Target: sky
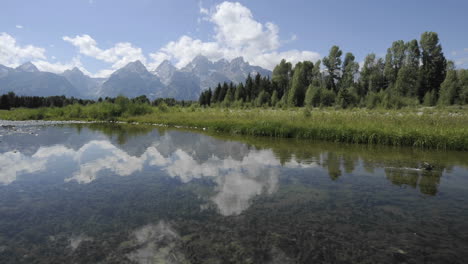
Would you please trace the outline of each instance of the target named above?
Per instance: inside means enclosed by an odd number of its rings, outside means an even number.
[[[358,1],[340,0],[319,1],[311,0],[290,0],[286,1],[254,0],[234,2],[207,0],[177,0],[165,1],[153,0],[0,0],[0,63],[13,68],[30,60],[41,70],[59,73],[76,66],[87,74],[96,77],[105,77],[130,62],[140,59],[149,70],[154,70],[165,58],[180,68],[184,66],[199,54],[207,56],[212,62],[223,58],[229,60],[241,56],[252,65],[257,65],[271,70],[283,58],[294,63],[304,60],[316,61],[327,55],[331,46],[337,45],[345,52],[352,52],[360,63],[371,51],[382,58],[393,41],[418,39],[424,31],[433,31],[438,33],[446,57],[454,62],[458,68],[468,68],[468,0],[427,0],[423,1],[409,0],[362,0]]]

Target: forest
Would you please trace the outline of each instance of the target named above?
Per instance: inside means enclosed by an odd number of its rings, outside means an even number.
[[[253,77],[249,75],[244,83],[234,84],[220,83],[216,88],[205,91],[200,95],[199,104],[205,106],[217,105],[228,106],[239,106],[243,105],[258,106],[287,107],[311,107],[336,106],[341,108],[362,107],[373,108],[378,107],[398,109],[407,106],[463,105],[468,103],[468,69],[456,69],[454,63],[445,58],[437,32],[426,32],[422,34],[419,43],[416,39],[406,42],[402,40],[395,41],[387,51],[385,58],[379,58],[373,53],[367,55],[361,68],[354,55],[350,51],[343,56],[343,51],[337,46],[333,46],[326,57],[314,63],[310,61],[299,62],[294,66],[289,62],[283,60],[274,68],[271,79],[258,74]]]

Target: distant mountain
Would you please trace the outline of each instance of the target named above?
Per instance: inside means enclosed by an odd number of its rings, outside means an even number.
[[[200,83],[198,77],[188,72],[175,71],[166,86],[157,97],[163,97],[174,98],[180,100],[197,100],[201,92]]]
[[[74,87],[78,89],[82,97],[88,99],[94,99],[99,97],[100,90],[102,85],[106,79],[104,78],[92,78],[84,74],[82,71],[75,67],[71,70],[64,71],[61,75],[67,79]]]
[[[181,69],[177,69],[167,60],[163,61],[158,67],[151,72],[139,61],[132,62],[117,70],[108,78],[93,78],[86,75],[76,67],[61,74],[39,71],[35,65],[30,62],[25,63],[14,69],[0,65],[0,94],[12,91],[19,95],[29,95],[42,96],[63,95],[89,99],[96,99],[100,97],[115,97],[119,95],[130,97],[145,95],[152,100],[159,97],[172,98],[180,100],[196,100],[203,90],[216,87],[218,83],[227,82],[239,83],[244,81],[249,74],[254,75],[259,73],[263,76],[271,76],[271,72],[260,67],[251,65],[241,57],[228,61],[223,59],[213,62],[204,56],[198,55],[191,62]]]
[[[174,73],[177,72],[177,68],[172,65],[170,61],[166,60],[164,60],[152,73],[159,77],[161,81],[163,84],[167,85],[170,83]]]
[[[14,69],[3,66],[0,69],[0,94],[6,93],[12,91],[19,95],[38,96],[47,96],[62,95],[79,97],[81,95],[76,88],[65,78],[56,74],[47,72],[40,72],[32,63],[28,62]]]
[[[0,65],[0,78],[6,77],[8,75],[12,72],[14,71],[14,69],[7,67],[3,65]]]
[[[122,68],[114,72],[103,84],[99,94],[102,97],[106,96],[111,97],[115,97],[119,95],[123,95],[129,97],[136,97],[141,95],[145,95],[152,99],[156,98],[158,93],[159,95],[164,87],[164,84],[160,81],[158,77],[150,73],[140,61],[136,61],[128,64]]]
[[[23,72],[39,72],[39,71],[35,65],[30,62],[27,62],[21,65],[16,68],[16,71]]]
[[[257,66],[252,66],[241,57],[235,58],[230,62],[224,59],[212,62],[204,56],[198,55],[188,64],[180,70],[177,70],[169,61],[165,61],[152,72],[162,79],[160,80],[167,85],[172,82],[176,82],[175,77],[180,78],[181,75],[177,75],[174,73],[181,72],[188,74],[182,75],[186,78],[193,78],[189,83],[198,83],[201,91],[210,88],[214,88],[218,83],[229,82],[239,83],[245,81],[245,80],[249,74],[254,75],[258,73],[264,76],[271,76],[271,71],[262,68]]]

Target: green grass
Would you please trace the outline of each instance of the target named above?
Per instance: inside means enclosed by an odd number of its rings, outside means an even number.
[[[111,106],[98,104],[87,106],[69,106],[64,108],[18,109],[10,111],[0,111],[0,119],[19,120],[36,119],[59,120],[115,120],[131,122],[148,123],[204,129],[209,131],[243,135],[308,139],[361,144],[375,144],[395,146],[409,146],[421,148],[468,150],[468,109],[462,108],[416,108],[397,110],[370,110],[366,109],[338,110],[330,108],[306,110],[302,108],[286,109],[257,108],[251,109],[234,109],[212,108],[149,107],[135,111],[121,110],[114,114]]]

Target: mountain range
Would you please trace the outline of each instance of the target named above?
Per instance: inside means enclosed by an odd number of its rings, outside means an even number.
[[[150,99],[161,98],[174,98],[178,100],[196,100],[203,90],[216,87],[218,83],[227,82],[239,83],[244,81],[249,74],[254,75],[258,73],[264,76],[271,76],[271,71],[256,66],[252,66],[241,57],[236,58],[231,61],[223,59],[213,62],[200,54],[184,67],[178,70],[170,61],[165,60],[155,69],[150,71],[139,61],[132,62],[114,72],[107,78],[93,78],[84,74],[80,69],[74,68],[59,74],[39,71],[33,63],[29,62],[23,64],[16,68],[11,68],[0,64],[0,95],[11,91],[18,95],[37,96],[45,96],[62,95],[90,99],[96,99],[100,97],[115,97],[119,95],[130,97],[145,95]]]

